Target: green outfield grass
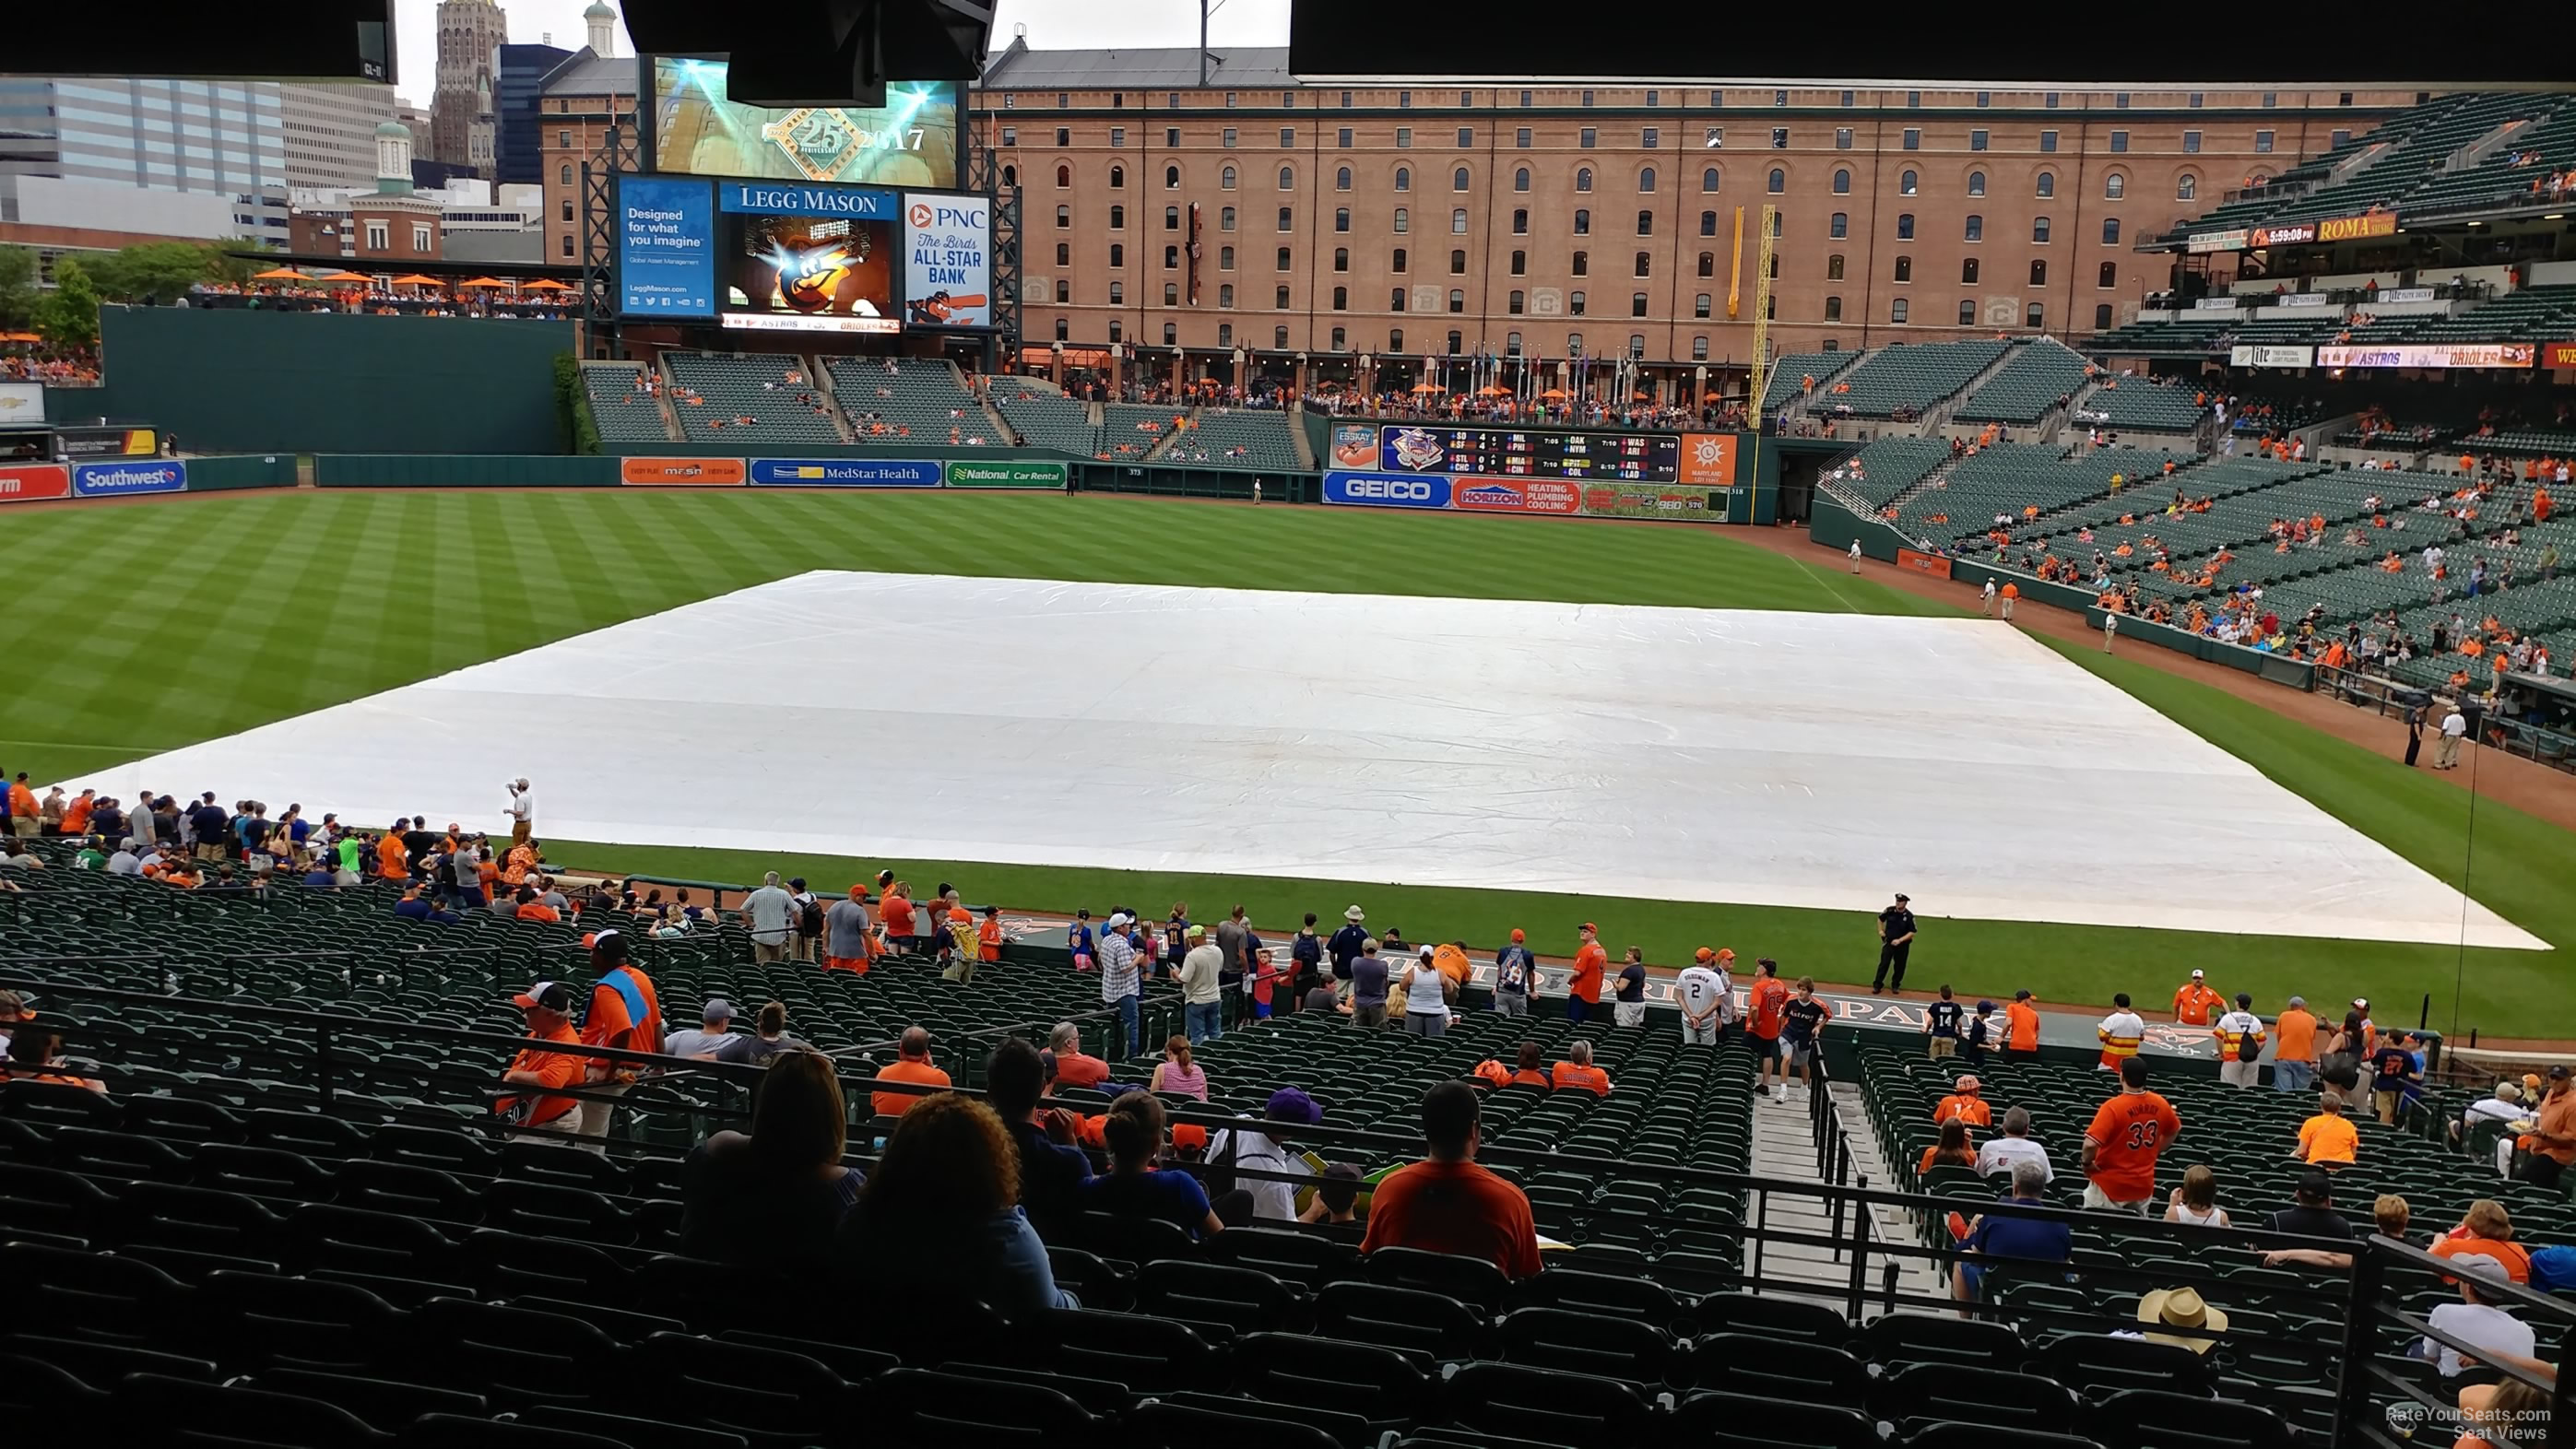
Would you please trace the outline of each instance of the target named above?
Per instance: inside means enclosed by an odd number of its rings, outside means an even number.
[[[1937,615],[1941,604],[1688,527],[1201,505],[1101,497],[807,492],[489,493],[462,491],[246,495],[5,515],[10,557],[44,562],[0,611],[0,654],[12,678],[0,714],[0,765],[49,779],[219,736],[625,620],[816,568],[1723,607]],[[1517,925],[1546,953],[1570,953],[1576,922],[1599,919],[1609,940],[1672,963],[1703,942],[1779,958],[1792,974],[1864,982],[1875,955],[1873,923],[1844,913],[1442,888],[743,853],[551,840],[558,861],[735,882],[772,867],[838,886],[890,865],[921,887],[954,879],[969,897],[1027,909],[1248,905],[1255,920],[1284,934],[1307,909],[1332,917],[1355,896],[1410,937],[1492,942]],[[2383,1022],[2409,1021],[2429,993],[2436,1024],[2498,1035],[2576,1037],[2576,998],[2558,954],[1941,919],[1929,918],[1910,984],[2089,1004],[2125,988],[2152,1006],[2194,965],[2274,1006],[2293,990],[2321,1005],[2368,994]],[[2067,656],[2555,945],[2576,941],[2576,837],[2493,801],[2471,805],[2467,793],[2218,691],[2127,660],[2068,646]],[[2192,852],[2187,820],[2167,840],[2088,841],[2081,820],[2033,815],[2032,828],[2065,832],[2068,870],[2115,870],[2122,851]],[[2261,891],[2210,861],[2212,891]]]

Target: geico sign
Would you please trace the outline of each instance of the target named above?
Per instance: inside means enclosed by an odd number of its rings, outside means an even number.
[[[1424,480],[1369,478],[1354,480],[1345,485],[1346,495],[1356,498],[1370,498],[1412,501],[1429,501],[1434,491],[1431,484]]]

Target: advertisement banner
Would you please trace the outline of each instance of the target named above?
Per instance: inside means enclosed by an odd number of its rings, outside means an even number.
[[[150,457],[160,453],[160,440],[156,430],[149,428],[109,427],[59,428],[56,435],[64,453],[75,458],[121,456]]]
[[[2231,348],[2230,365],[2282,369],[2304,369],[2313,365],[2314,348],[2303,346],[2271,346],[2237,345]]]
[[[2382,289],[2374,295],[2365,294],[2365,304],[2375,303],[2380,305],[2424,303],[2434,301],[2436,297],[2435,288],[2428,286]]]
[[[1578,485],[1566,480],[1460,480],[1452,500],[1456,508],[1470,511],[1569,514],[1579,511],[1581,499]]]
[[[733,101],[728,94],[729,66],[726,61],[655,56],[651,64],[647,170],[704,175],[941,188],[958,185],[959,83],[953,80],[888,82],[882,107],[826,106],[774,108]]]
[[[617,185],[617,290],[620,313],[672,317],[712,317],[716,299],[715,226],[708,182],[622,175]]]
[[[1946,579],[1952,576],[1952,560],[1948,557],[1923,553],[1912,549],[1900,548],[1897,555],[1897,561],[1900,567],[1920,572],[1934,577]]]
[[[2402,344],[2376,347],[2331,346],[2317,348],[2317,365],[2328,367],[2383,368],[2528,368],[2534,364],[2535,346],[2528,343]]]
[[[1068,480],[1068,464],[1061,461],[1031,460],[1009,460],[993,463],[950,460],[946,465],[946,485],[951,488],[998,488],[1063,489]]]
[[[38,424],[44,422],[43,388],[41,384],[29,382],[0,382],[0,424],[15,425]]]
[[[2329,305],[2333,299],[2329,294],[2321,292],[2297,292],[2281,295],[2275,299],[2276,305],[2293,308],[2308,307],[2321,307]]]
[[[103,497],[184,492],[187,484],[185,463],[174,460],[154,460],[140,462],[92,463],[75,464],[70,471],[74,494],[81,497]]]
[[[749,481],[755,485],[825,487],[934,488],[941,486],[942,468],[937,460],[809,460],[753,459],[749,465]]]
[[[59,465],[0,465],[0,504],[65,498],[70,496],[69,469]]]
[[[2199,312],[2233,311],[2239,309],[2239,300],[2233,296],[2225,296],[2199,299],[2193,303],[2192,311]]]
[[[2259,249],[2275,245],[2301,244],[2316,241],[2316,227],[2314,223],[2294,223],[2277,226],[2251,228],[2246,235],[2248,248]]]
[[[1341,469],[1371,469],[1377,467],[1379,454],[1378,427],[1372,423],[1339,423],[1332,428],[1328,466]]]
[[[2390,236],[2396,234],[2398,217],[2395,212],[2382,211],[2367,214],[2330,219],[2317,224],[2316,239],[2321,242],[2333,242]]]
[[[2576,343],[2554,343],[2548,345],[2546,365],[2552,368],[2576,368]]]
[[[1443,509],[1452,506],[1452,480],[1440,474],[1416,475],[1350,472],[1327,472],[1323,479],[1323,500],[1329,504],[1420,509]]]
[[[729,181],[718,184],[720,209],[731,214],[834,218],[851,220],[892,221],[898,216],[899,200],[895,192],[860,187]]]
[[[625,486],[642,487],[668,486],[673,487],[740,486],[747,482],[746,463],[739,458],[681,458],[627,457],[620,460],[620,480]]]
[[[1724,434],[1686,434],[1682,436],[1678,462],[1677,479],[1680,483],[1710,486],[1726,486],[1736,482],[1736,437]]]
[[[2187,252],[2204,253],[2245,250],[2249,235],[2245,229],[2229,229],[2193,234],[2187,238]]]
[[[904,196],[904,299],[908,324],[919,327],[980,327],[990,325],[990,206],[983,198],[909,193]]]
[[[1639,484],[1588,484],[1582,488],[1583,512],[1593,516],[1715,523],[1727,521],[1729,489]]]

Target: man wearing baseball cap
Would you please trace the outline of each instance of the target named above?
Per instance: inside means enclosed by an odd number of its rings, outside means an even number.
[[[2206,1027],[2212,1025],[2213,1015],[2223,1004],[2222,996],[2206,984],[2204,971],[2196,968],[2190,972],[2189,980],[2174,994],[2175,1021],[2182,1025]]]
[[[2457,1281],[2462,1302],[2435,1306],[2425,1320],[2429,1327],[2445,1336],[2486,1352],[2528,1360],[2536,1357],[2537,1347],[2533,1329],[2494,1303],[2495,1289],[2511,1280],[2506,1266],[2495,1257],[2483,1254],[2462,1254],[2449,1258],[2447,1264]],[[2434,1359],[2443,1378],[2455,1378],[2477,1360],[2464,1358],[2458,1349],[2427,1336],[2419,1342],[2414,1356]]]
[[[1895,893],[1892,905],[1878,914],[1878,932],[1881,945],[1872,987],[1873,995],[1880,994],[1884,988],[1900,992],[1917,926],[1907,893]]]
[[[1722,952],[1703,946],[1696,950],[1693,964],[1679,972],[1675,982],[1675,1000],[1680,1009],[1682,1038],[1686,1045],[1720,1046],[1726,1023],[1733,1013],[1732,988],[1725,969],[1733,954],[1730,950]]]
[[[582,1042],[571,1021],[573,993],[559,982],[539,982],[511,1000],[523,1013],[532,1043],[578,1048]],[[570,1096],[522,1095],[497,1098],[493,1109],[519,1127],[551,1130],[514,1134],[515,1139],[574,1146],[572,1117],[580,1103]],[[534,1045],[517,1053],[503,1079],[513,1085],[557,1091],[573,1087],[584,1076],[586,1060],[572,1051],[546,1050]]]
[[[1526,946],[1524,930],[1515,928],[1510,931],[1509,944],[1497,954],[1494,999],[1497,1012],[1509,1016],[1527,1016],[1530,998],[1534,991],[1536,970],[1534,958]]]
[[[663,1038],[662,1048],[665,1054],[689,1059],[727,1061],[747,1061],[748,1049],[755,1038],[747,1034],[732,1033],[729,1026],[737,1013],[730,1002],[722,998],[712,998],[703,1003],[701,1027],[673,1032]]]
[[[1569,983],[1566,1017],[1570,1023],[1581,1023],[1598,1012],[1607,961],[1606,949],[1598,941],[1597,925],[1586,921],[1580,928],[1581,945],[1576,955]]]
[[[1134,1054],[1140,1047],[1141,978],[1136,952],[1127,935],[1133,918],[1122,910],[1110,915],[1098,942],[1097,962],[1101,975],[1101,1001],[1117,1010],[1123,1029],[1119,1050],[1120,1057]]]

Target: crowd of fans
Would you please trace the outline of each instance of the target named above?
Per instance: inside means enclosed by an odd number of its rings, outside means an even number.
[[[77,348],[67,349],[27,343],[0,344],[0,381],[35,382],[51,386],[97,386],[102,380],[101,365],[94,349]]]

